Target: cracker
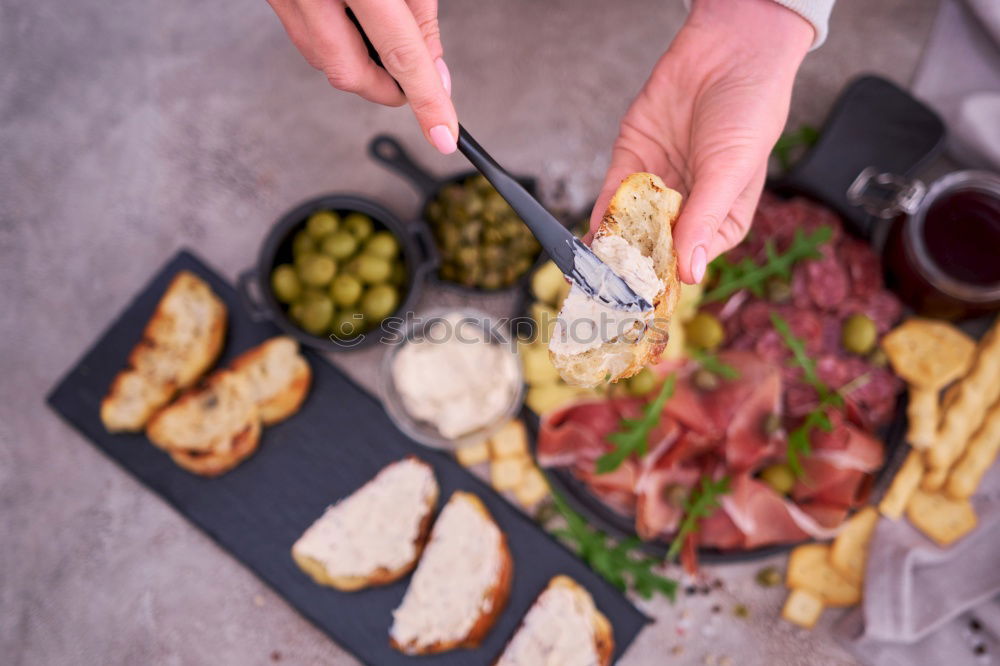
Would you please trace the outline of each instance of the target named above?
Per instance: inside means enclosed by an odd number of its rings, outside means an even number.
[[[913,525],[940,546],[948,546],[964,536],[977,526],[978,520],[971,503],[967,500],[955,500],[942,493],[929,493],[919,489],[912,496],[907,508],[907,516]]]
[[[896,373],[908,383],[921,388],[939,389],[966,373],[973,358],[976,346],[972,338],[952,325],[943,322],[917,318],[911,318],[887,334],[882,341],[882,345]]]
[[[861,589],[859,583],[846,578],[830,564],[830,547],[824,544],[805,544],[794,549],[790,556],[786,576],[787,587],[804,589],[820,597],[827,606],[849,606],[858,603],[861,597]]]
[[[804,628],[811,629],[819,619],[825,606],[821,597],[804,589],[792,589],[787,599],[781,613],[782,618]]]

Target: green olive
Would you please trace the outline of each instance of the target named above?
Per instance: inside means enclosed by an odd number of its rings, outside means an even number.
[[[300,326],[302,325],[302,319],[305,309],[304,303],[300,301],[292,304],[289,309],[289,315],[292,320],[293,321]]]
[[[342,274],[335,277],[330,285],[329,294],[337,307],[346,307],[354,305],[360,297],[363,290],[363,285],[357,277],[347,274]]]
[[[302,310],[300,318],[300,324],[304,330],[314,335],[321,335],[327,331],[333,316],[334,310],[332,301],[328,298],[321,298],[302,303]]]
[[[407,277],[406,268],[402,262],[395,262],[392,266],[392,271],[390,277],[390,282],[397,286],[401,286],[406,283]]]
[[[292,244],[292,251],[293,257],[297,259],[300,256],[314,252],[316,249],[316,242],[306,231],[300,231],[294,236]]]
[[[271,278],[271,287],[277,299],[284,303],[292,303],[298,298],[301,292],[301,284],[299,280],[294,267],[288,264],[283,264],[276,267],[272,273]]]
[[[627,388],[629,393],[634,396],[643,396],[648,394],[656,387],[657,379],[656,375],[649,367],[644,367],[638,373],[627,380]]]
[[[343,260],[354,254],[359,243],[349,231],[338,231],[325,236],[322,240],[320,246],[320,251],[336,260]]]
[[[336,264],[332,258],[323,254],[313,253],[302,257],[297,267],[299,277],[305,285],[320,287],[327,285],[332,279],[336,272]]]
[[[721,323],[714,315],[703,311],[697,313],[690,321],[685,324],[685,338],[689,344],[697,348],[708,350],[713,350],[723,343],[725,338],[725,333]]]
[[[381,231],[372,235],[366,242],[364,248],[364,252],[379,257],[390,260],[395,258],[399,250],[399,243],[393,234],[388,231]]]
[[[329,234],[337,230],[340,220],[338,214],[332,211],[325,210],[313,213],[309,218],[306,224],[306,232],[313,238],[318,240]]]
[[[362,314],[350,309],[340,311],[334,318],[330,327],[331,334],[343,339],[352,338],[363,332],[365,325],[365,320]]]
[[[868,317],[863,314],[853,314],[843,323],[841,340],[844,348],[849,352],[861,355],[868,354],[874,347],[877,340],[877,329],[875,323]]]
[[[774,464],[765,468],[761,471],[760,478],[776,492],[782,495],[786,495],[791,492],[795,484],[795,477],[790,467],[786,464]]]
[[[359,241],[363,241],[373,234],[373,224],[371,219],[366,215],[357,212],[347,215],[344,221],[344,228],[348,231]]]
[[[375,256],[362,254],[357,259],[357,275],[364,283],[373,284],[383,282],[389,279],[392,271],[390,262],[385,259]]]
[[[397,290],[389,284],[378,284],[366,290],[361,299],[361,310],[365,317],[374,322],[380,321],[392,313],[396,309],[399,299]]]

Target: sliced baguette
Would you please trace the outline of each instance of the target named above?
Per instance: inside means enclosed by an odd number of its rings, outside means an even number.
[[[299,352],[298,342],[288,336],[277,336],[245,352],[232,362],[231,367],[233,371],[247,379],[258,408],[261,420],[265,426],[272,425],[289,417],[298,411],[308,392],[311,381],[311,370],[307,361]]]
[[[170,453],[176,463],[192,472],[207,476],[215,476],[230,470],[255,451],[259,443],[261,424],[257,408],[248,383],[245,378],[229,370],[218,370],[201,385],[182,394],[174,403],[160,411],[148,422],[147,435],[154,444]]]
[[[420,556],[426,542],[439,491],[432,467],[413,455],[384,467],[377,475],[352,494],[330,507],[292,546],[292,556],[297,565],[318,584],[330,586],[345,591],[352,591],[393,582],[412,570]]]
[[[226,307],[206,283],[189,271],[181,271],[173,279],[160,301],[139,342],[129,355],[128,367],[117,375],[101,405],[100,416],[109,432],[140,432],[153,414],[167,403],[178,392],[194,384],[213,364],[221,351],[226,327]]]
[[[565,666],[606,666],[610,664],[614,649],[613,631],[609,621],[596,607],[590,594],[570,577],[563,575],[556,575],[530,608],[517,631],[494,666],[533,666],[544,663]]]
[[[667,187],[658,176],[648,173],[634,173],[624,179],[610,202],[594,239],[615,234],[639,250],[642,255],[652,259],[654,272],[664,285],[653,301],[653,324],[637,339],[628,339],[623,335],[579,353],[558,353],[550,339],[550,356],[564,381],[575,386],[592,387],[606,381],[615,382],[633,375],[659,357],[667,342],[666,328],[679,296],[680,288],[672,237],[672,227],[680,211],[681,195]]]
[[[507,601],[513,570],[513,562],[503,533],[479,498],[471,493],[456,491],[448,501],[434,525],[427,545],[400,606],[394,610],[390,638],[393,647],[407,654],[434,654],[458,648],[475,648],[492,627]]]

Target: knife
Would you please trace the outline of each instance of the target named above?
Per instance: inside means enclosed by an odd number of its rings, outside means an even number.
[[[638,294],[618,275],[594,254],[592,250],[575,237],[524,188],[514,177],[496,162],[460,123],[457,143],[458,149],[486,178],[519,216],[562,272],[588,296],[615,309],[636,312],[652,311],[652,304]],[[351,10],[347,8],[347,14],[358,30],[367,48],[369,56],[377,65],[384,68],[379,55]]]

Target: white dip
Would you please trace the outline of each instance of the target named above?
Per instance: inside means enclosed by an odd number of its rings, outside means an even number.
[[[502,562],[501,531],[478,506],[474,495],[457,491],[446,505],[435,523],[428,543],[400,606],[394,611],[390,636],[406,651],[418,651],[421,647],[441,642],[445,643],[464,639],[481,616],[492,609],[487,593],[496,584]]]
[[[598,666],[599,658],[594,642],[594,630],[592,618],[595,611],[592,603],[586,596],[564,587],[550,587],[543,592],[524,618],[522,625],[508,645],[496,666]]]
[[[293,546],[294,553],[319,561],[332,577],[368,576],[378,568],[395,571],[411,563],[416,557],[416,544],[422,520],[432,508],[428,506],[438,491],[433,472],[429,466],[413,459],[407,458],[384,468],[378,475],[354,493],[328,509],[303,535]]]
[[[549,343],[549,349],[555,354],[578,354],[595,348],[604,343],[623,336],[627,339],[638,340],[648,321],[655,314],[652,310],[641,313],[618,310],[590,297],[577,286],[573,285],[563,304]],[[652,258],[644,256],[638,249],[618,235],[608,235],[594,239],[591,248],[595,255],[610,267],[640,296],[652,304],[664,285],[655,272]]]
[[[423,338],[406,342],[392,361],[392,379],[407,412],[414,418],[433,424],[443,437],[453,439],[477,430],[498,420],[510,406],[520,383],[517,357],[504,346],[489,343],[480,323],[459,313],[451,313],[432,325]]]

